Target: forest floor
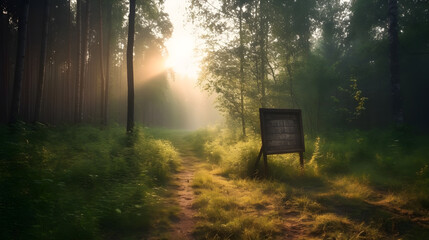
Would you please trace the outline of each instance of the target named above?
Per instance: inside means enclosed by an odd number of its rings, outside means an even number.
[[[155,231],[156,235],[150,239],[429,239],[429,216],[427,212],[417,212],[401,207],[401,197],[393,193],[370,187],[351,177],[320,178],[303,176],[287,183],[272,180],[231,178],[225,175],[219,165],[209,163],[197,157],[190,144],[186,142],[182,136],[178,142],[170,139],[181,154],[182,167],[174,174],[172,184],[167,188],[165,202],[170,207],[170,224]]]
[[[319,157],[320,166],[309,160],[304,171],[300,173],[298,161],[293,155],[279,156],[268,156],[268,178],[251,178],[260,140],[255,139],[244,142],[233,140],[228,141],[216,132],[216,141],[209,142],[206,132],[191,132],[175,130],[144,128],[134,138],[124,138],[123,128],[113,128],[108,131],[89,126],[49,128],[42,126],[34,130],[22,124],[17,134],[10,134],[7,127],[0,128],[1,144],[5,151],[1,151],[0,177],[1,201],[7,205],[1,208],[0,239],[16,239],[16,233],[20,233],[21,239],[252,239],[429,239],[428,165],[410,164],[410,159],[420,163],[428,160],[426,139],[416,150],[395,155],[400,161],[390,158],[370,143],[357,149],[342,142],[336,152],[351,154],[359,150],[356,161],[364,160],[365,165],[350,165],[361,169],[328,171],[321,169],[328,160],[332,164],[342,161],[340,167],[354,162],[343,163],[346,154],[340,154],[335,158],[324,151],[308,151],[307,158]],[[378,158],[368,158],[371,154],[361,154],[370,151]],[[409,171],[398,171],[407,167]],[[384,173],[380,170],[388,170],[389,174]],[[355,139],[349,144],[356,144]],[[130,147],[130,139],[134,146]]]

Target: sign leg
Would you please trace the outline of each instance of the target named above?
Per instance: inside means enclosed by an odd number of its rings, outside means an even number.
[[[300,161],[300,165],[302,170],[304,169],[304,163],[303,152],[299,152]]]
[[[255,170],[257,167],[263,152],[263,148],[261,147],[260,151],[256,160],[255,166]]]
[[[264,168],[266,178],[268,175],[268,168],[267,159],[267,155],[265,154],[263,154],[264,160]]]

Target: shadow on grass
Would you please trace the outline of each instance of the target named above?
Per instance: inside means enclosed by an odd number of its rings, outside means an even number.
[[[384,233],[388,236],[400,236],[404,239],[429,239],[429,230],[412,221],[407,217],[389,211],[379,206],[373,205],[361,199],[355,198],[347,198],[334,193],[329,195],[325,195],[314,197],[315,201],[321,204],[322,208],[322,213],[331,213],[349,219],[358,224],[365,223],[365,224],[374,226]]]

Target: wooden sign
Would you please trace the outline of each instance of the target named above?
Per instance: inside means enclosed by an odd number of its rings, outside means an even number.
[[[297,152],[304,152],[305,150],[302,123],[301,110],[297,109],[272,109],[260,108],[260,115],[261,133],[263,150],[265,154],[277,154]]]
[[[260,118],[261,130],[262,146],[255,165],[256,168],[262,155],[263,155],[266,175],[268,170],[267,159],[267,155],[274,154],[293,153],[298,151],[300,158],[300,163],[302,170],[304,167],[303,153],[305,150],[303,129],[301,111],[300,109],[274,109],[260,108]]]

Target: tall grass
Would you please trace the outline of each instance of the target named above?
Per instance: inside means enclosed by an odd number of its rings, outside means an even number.
[[[9,128],[5,126],[0,127],[0,209],[0,239],[71,239],[140,238],[144,231],[149,229],[153,218],[159,209],[159,198],[155,189],[165,183],[178,164],[178,154],[169,142],[147,137],[140,127],[134,136],[127,136],[122,128],[116,127],[103,130],[92,126],[58,127],[32,126],[21,124],[11,133]]]
[[[420,135],[411,130],[395,131],[386,129],[382,130],[363,131],[353,130],[332,132],[314,137],[305,136],[306,153],[304,155],[306,164],[304,177],[300,171],[298,154],[268,155],[269,173],[269,178],[284,181],[298,180],[305,181],[314,178],[334,178],[346,176],[361,180],[370,186],[387,192],[392,191],[404,191],[412,195],[413,204],[419,208],[429,208],[429,162],[427,146],[429,146],[429,136]],[[193,140],[201,150],[202,155],[207,161],[219,164],[223,169],[223,173],[233,177],[248,178],[253,177],[255,163],[261,144],[259,135],[249,135],[245,141],[237,138],[226,129],[220,131],[206,130],[194,135]],[[259,164],[258,171],[263,171],[263,163]]]
[[[388,239],[390,235],[405,239],[427,239],[429,232],[422,225],[426,224],[429,213],[429,162],[427,151],[429,137],[409,130],[395,131],[388,129],[365,131],[352,130],[331,132],[312,137],[305,136],[306,153],[304,154],[305,162],[305,171],[300,170],[298,154],[269,155],[268,160],[269,169],[266,181],[251,181],[256,169],[259,173],[264,171],[262,161],[255,170],[255,162],[262,143],[258,135],[250,135],[244,141],[225,129],[199,131],[191,137],[200,150],[202,158],[220,168],[217,172],[231,179],[248,184],[253,182],[260,187],[265,182],[283,185],[269,194],[272,204],[279,204],[278,215],[293,219],[294,224],[298,224],[300,231],[298,238],[349,239]],[[230,238],[235,239],[256,239],[281,234],[266,229],[256,223],[251,224],[251,238],[227,224],[241,216],[238,209],[249,207],[244,198],[233,199],[232,191],[217,193],[217,184],[204,173],[195,177],[194,184],[198,197],[196,202],[204,219],[197,229],[198,234],[209,233],[205,238],[212,239]],[[250,198],[255,199],[261,198],[262,194]],[[263,193],[271,191],[263,187]],[[287,213],[299,213],[296,217]],[[240,222],[237,226],[245,226],[244,222]],[[212,207],[221,210],[212,212]],[[230,202],[236,203],[235,207]]]

